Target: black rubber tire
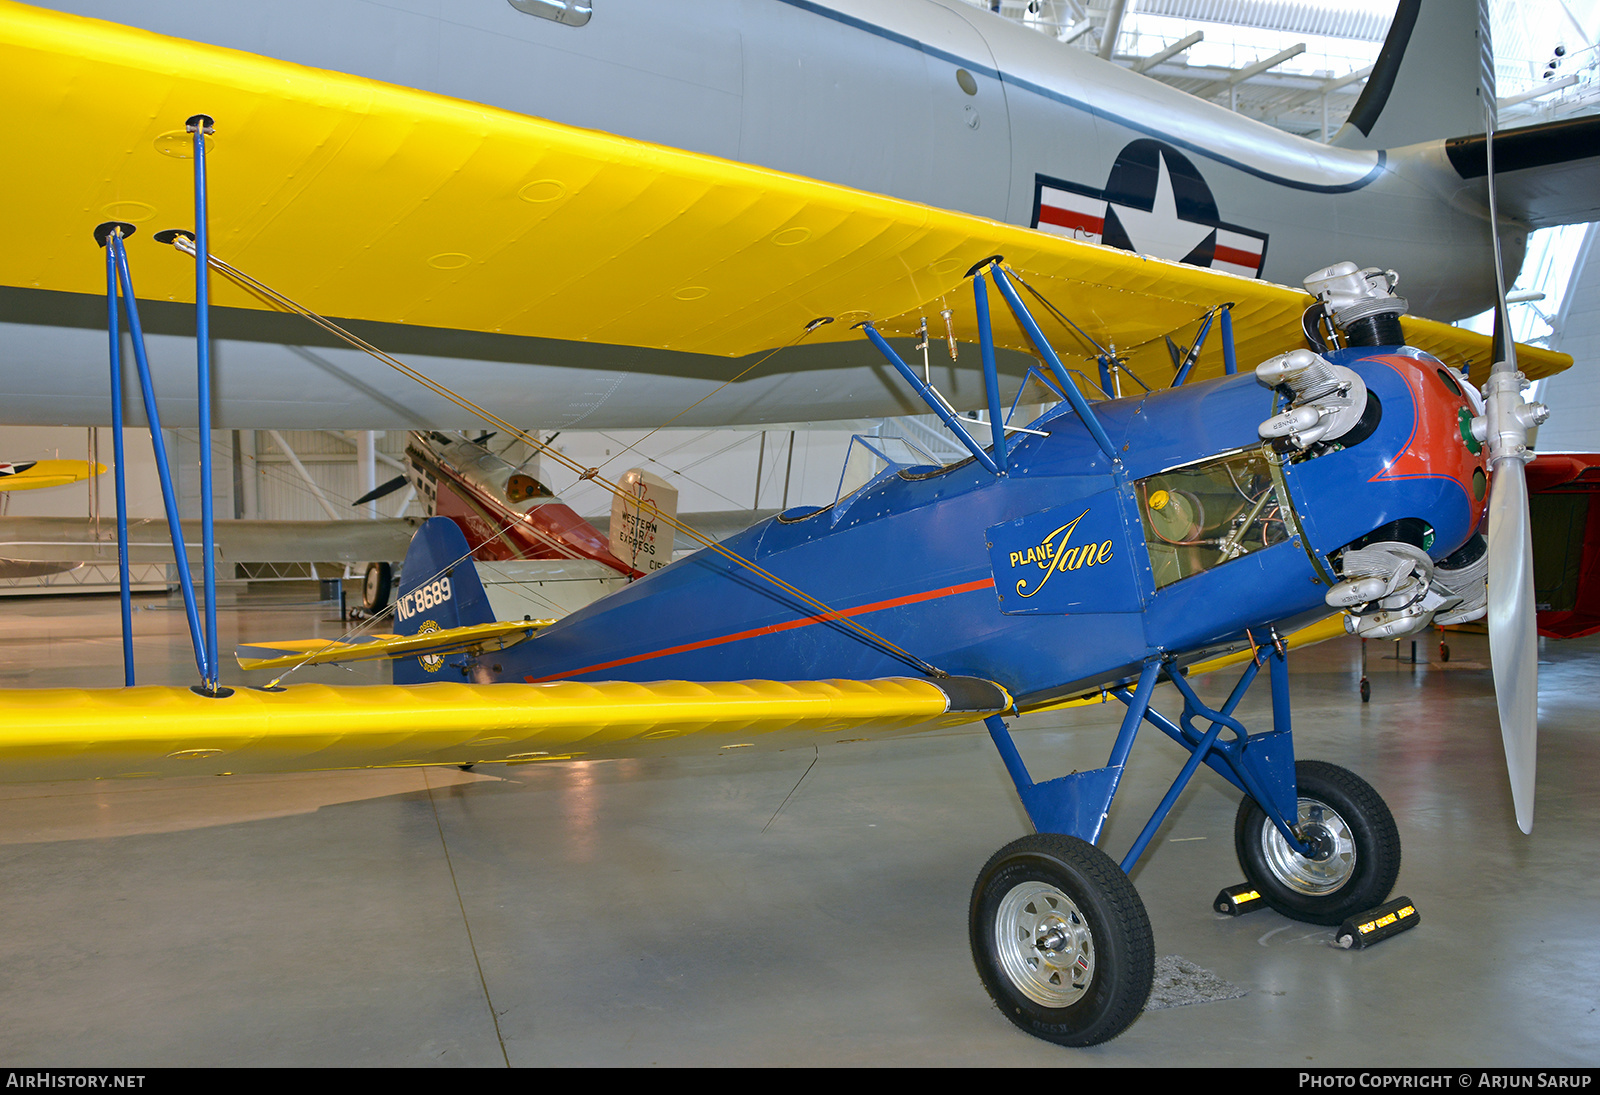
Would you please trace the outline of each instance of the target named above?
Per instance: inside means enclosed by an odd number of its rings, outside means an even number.
[[[1450,659],[1450,649],[1448,644],[1442,643],[1440,645],[1440,658],[1442,662],[1448,662]]]
[[[1079,838],[1058,834],[1036,834],[1019,839],[996,852],[977,877],[969,912],[969,936],[978,976],[1002,1013],[1019,1028],[1045,1040],[1068,1046],[1091,1046],[1117,1037],[1140,1015],[1152,989],[1154,957],[1153,937],[1146,911],[1130,880],[1104,852]],[[1039,950],[1032,941],[1039,926],[1023,927],[1022,919],[1056,920],[1076,933],[1080,943],[1059,953],[1079,953],[1088,966],[1086,981],[1080,985],[1047,983],[1054,965],[1037,966]],[[1031,997],[1007,965],[1002,948],[1015,963],[1032,961],[1043,975],[1033,980],[1035,993],[1061,996],[1060,1006]],[[1008,906],[1016,919],[1007,933],[1012,942],[1002,944],[998,924]],[[1087,935],[1087,954],[1081,941]]]
[[[1395,886],[1401,864],[1401,846],[1397,828],[1388,806],[1370,785],[1347,769],[1326,762],[1307,760],[1295,764],[1302,822],[1309,810],[1331,811],[1333,817],[1322,815],[1324,833],[1343,831],[1350,855],[1343,872],[1304,858],[1291,850],[1255,800],[1245,796],[1236,815],[1235,838],[1237,856],[1250,884],[1260,891],[1269,906],[1291,919],[1322,925],[1338,925],[1352,915],[1383,903]],[[1289,874],[1302,866],[1310,875],[1290,879]]]
[[[363,589],[363,608],[370,614],[375,614],[388,606],[392,588],[392,566],[386,562],[373,562],[367,567]]]
[[[1360,683],[1359,690],[1361,701],[1364,703],[1370,702],[1371,690],[1370,680],[1364,679]]]

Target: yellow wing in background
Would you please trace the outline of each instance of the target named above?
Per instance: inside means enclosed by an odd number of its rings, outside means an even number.
[[[0,1],[0,141],[20,162],[0,178],[0,202],[28,216],[14,218],[0,256],[0,284],[100,295],[105,284],[89,230],[106,219],[132,221],[142,229],[130,244],[142,297],[192,301],[193,265],[150,238],[156,229],[191,226],[192,198],[186,118],[201,111],[217,119],[211,185],[212,251],[326,316],[735,357],[789,344],[817,317],[837,318],[809,341],[856,339],[849,322],[871,317],[886,334],[909,335],[950,296],[958,339],[978,337],[964,273],[981,258],[997,253],[1083,328],[1159,378],[1167,334],[1187,330],[1211,306],[1231,300],[1242,367],[1301,343],[1300,317],[1311,298],[1295,290],[722,160],[543,121],[491,107]],[[1488,361],[1489,338],[1446,325],[1407,319],[1407,340],[1457,366]],[[1523,371],[1535,379],[1567,367],[1568,356],[1531,348],[1518,353]],[[998,344],[1026,351],[1027,341],[1003,308],[995,309]],[[217,305],[260,309],[242,290],[214,278]],[[1221,373],[1220,338],[1211,338],[1196,375]],[[1061,337],[1063,356],[1086,355],[1073,338]]]
[[[505,649],[534,635],[537,631],[554,623],[554,619],[501,621],[433,631],[406,636],[389,633],[376,633],[341,639],[309,639],[276,641],[243,645],[236,648],[236,662],[245,670],[288,668],[296,666],[467,652],[477,653]]]
[[[103,473],[107,470],[106,465],[87,461],[57,459],[33,461],[24,465],[0,464],[0,491],[10,491],[34,489],[68,485]]]
[[[963,725],[1010,708],[1012,699],[996,684],[967,677],[932,681],[894,678],[871,681],[597,683],[383,686],[298,685],[280,690],[244,689],[213,699],[178,686],[144,686],[122,689],[45,689],[0,691],[0,781],[228,774],[656,755],[677,750],[820,743],[830,735],[883,736]]]

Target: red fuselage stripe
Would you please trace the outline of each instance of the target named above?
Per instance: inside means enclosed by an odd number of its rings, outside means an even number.
[[[1103,231],[1104,219],[1064,208],[1041,205],[1039,216],[1039,222],[1086,231],[1096,235]]]
[[[816,624],[993,587],[993,576],[984,579],[877,602],[838,612],[813,615],[782,623],[749,630],[592,665],[584,668],[543,677],[524,677],[526,683],[539,683],[584,675],[648,660],[787,631]]]
[[[1219,244],[1214,247],[1214,260],[1251,268],[1258,268],[1262,257],[1258,251],[1254,253],[1234,248],[1227,247]]]

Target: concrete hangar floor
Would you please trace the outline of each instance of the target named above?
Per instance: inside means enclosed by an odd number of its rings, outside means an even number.
[[[1119,1039],[1089,1050],[1060,1049],[1017,1032],[989,1002],[969,959],[965,913],[974,876],[992,852],[1028,828],[994,748],[981,731],[798,752],[523,766],[0,786],[0,1059],[31,1065],[950,1065],[1593,1066],[1600,1063],[1599,843],[1600,641],[1542,645],[1539,803],[1532,837],[1514,828],[1483,639],[1453,634],[1451,661],[1396,664],[1386,643],[1371,646],[1372,703],[1358,702],[1359,645],[1335,640],[1292,657],[1299,755],[1342,763],[1370,780],[1393,808],[1405,847],[1398,891],[1416,901],[1420,926],[1363,952],[1333,948],[1332,933],[1263,911],[1232,920],[1210,910],[1215,892],[1242,879],[1231,844],[1236,793],[1203,768],[1132,877],[1151,914],[1160,965],[1153,1006]],[[0,614],[0,685],[115,685],[121,676],[115,597],[10,598]],[[1104,764],[1120,704],[1025,719],[1018,741],[1040,778]],[[220,641],[338,632],[336,614],[307,590],[224,594]],[[1145,730],[1102,842],[1120,857],[1180,765],[1178,748]],[[189,683],[194,672],[181,613],[164,595],[143,596],[136,617],[140,683]],[[1269,717],[1264,684],[1242,708],[1246,721]],[[1229,683],[1214,679],[1201,692],[1215,702]],[[321,679],[358,679],[325,667]]]

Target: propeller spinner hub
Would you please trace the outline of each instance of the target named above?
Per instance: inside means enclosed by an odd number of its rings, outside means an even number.
[[[1491,465],[1508,458],[1530,460],[1533,455],[1527,444],[1529,432],[1548,418],[1549,410],[1544,404],[1524,402],[1521,392],[1529,386],[1525,376],[1505,363],[1498,363],[1484,386],[1485,414],[1472,422],[1472,434],[1489,446]]]

